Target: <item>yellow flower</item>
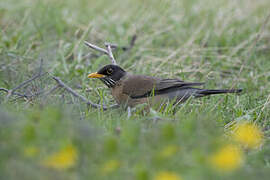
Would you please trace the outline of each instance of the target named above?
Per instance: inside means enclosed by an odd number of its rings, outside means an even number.
[[[242,163],[243,159],[243,154],[241,150],[241,149],[234,145],[226,145],[220,149],[210,157],[210,161],[213,166],[214,167],[221,171],[226,171],[224,172],[231,171],[232,171],[240,167]]]
[[[101,167],[101,172],[105,174],[106,174],[110,173],[116,170],[120,167],[120,162],[116,160],[110,160],[106,162],[105,162],[102,168]]]
[[[233,138],[237,141],[244,145],[245,146],[249,148],[255,148],[259,147],[262,143],[263,139],[263,134],[259,128],[255,124],[247,123],[243,123],[241,124],[235,128],[235,132],[233,132]]]
[[[71,167],[75,165],[77,158],[77,152],[75,148],[71,145],[65,147],[58,152],[56,152],[48,157],[44,160],[43,159],[42,163],[44,166],[52,168],[61,170],[70,168]]]
[[[165,171],[161,171],[163,172],[159,172],[154,178],[154,180],[182,180],[182,179],[178,174],[171,172]]]
[[[29,147],[25,147],[23,150],[23,154],[27,157],[33,157],[37,155],[39,151],[37,147],[33,146],[27,146]]]
[[[163,149],[162,150],[159,155],[164,158],[168,158],[172,156],[178,152],[179,151],[179,147],[175,145],[171,145],[167,146]]]

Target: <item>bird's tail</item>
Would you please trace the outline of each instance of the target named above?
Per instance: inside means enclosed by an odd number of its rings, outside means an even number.
[[[231,93],[238,93],[242,92],[242,89],[227,89],[213,90],[203,89],[199,89],[194,95],[195,97],[199,97],[211,95],[216,94]]]

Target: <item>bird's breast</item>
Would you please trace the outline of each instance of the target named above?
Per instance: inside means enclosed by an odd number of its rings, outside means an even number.
[[[123,94],[122,90],[123,88],[123,86],[119,85],[117,85],[112,88],[111,89],[112,95],[118,104],[125,104],[127,101],[129,97],[127,96],[129,95]]]

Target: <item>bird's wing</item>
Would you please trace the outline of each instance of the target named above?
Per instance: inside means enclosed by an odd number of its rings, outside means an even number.
[[[178,79],[162,79],[155,77],[139,75],[130,75],[124,80],[123,85],[123,93],[128,95],[132,98],[141,98],[158,95],[166,93],[173,91],[179,90],[179,88],[184,87],[190,87],[194,86],[203,85],[203,83],[195,83],[185,82]]]
[[[125,94],[126,94],[131,97],[142,96],[150,91],[150,92],[153,90],[154,86],[158,80],[157,78],[152,77],[148,76],[136,75],[128,75],[122,83],[123,84],[123,88],[122,92]]]
[[[158,90],[164,90],[170,88],[181,87],[185,87],[190,86],[188,87],[196,86],[200,86],[204,84],[205,83],[191,82],[185,82],[181,80],[177,79],[162,79],[158,81],[155,85],[155,89]]]

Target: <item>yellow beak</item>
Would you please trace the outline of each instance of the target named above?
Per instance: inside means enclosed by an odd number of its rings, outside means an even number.
[[[92,73],[88,75],[88,78],[100,78],[105,77],[105,75],[99,74],[96,72],[97,73]]]

